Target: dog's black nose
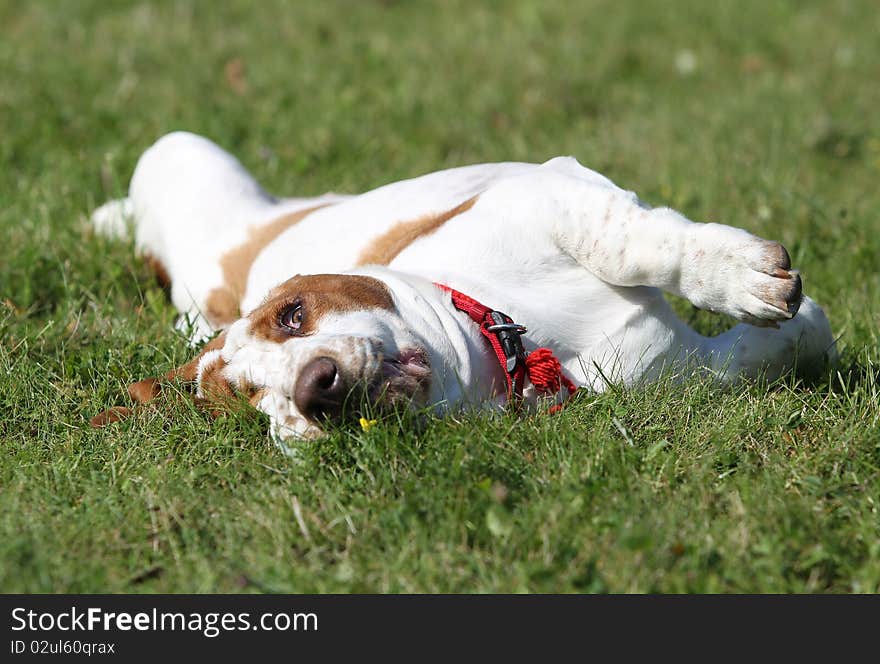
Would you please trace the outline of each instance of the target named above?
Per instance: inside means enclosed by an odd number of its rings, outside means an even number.
[[[326,357],[320,357],[309,362],[302,370],[296,382],[294,393],[294,401],[299,411],[308,418],[315,420],[337,417],[341,414],[347,391],[342,378],[334,361]]]

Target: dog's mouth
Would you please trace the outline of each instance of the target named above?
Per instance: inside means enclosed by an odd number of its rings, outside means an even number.
[[[399,406],[425,402],[429,392],[432,372],[426,351],[419,348],[408,348],[400,351],[395,355],[383,357],[378,373],[369,383],[367,395],[370,404],[379,408]]]

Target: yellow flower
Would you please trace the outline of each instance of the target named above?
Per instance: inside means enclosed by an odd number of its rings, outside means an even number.
[[[361,417],[359,421],[361,427],[363,431],[367,431],[378,423],[376,419],[369,420],[363,417]]]

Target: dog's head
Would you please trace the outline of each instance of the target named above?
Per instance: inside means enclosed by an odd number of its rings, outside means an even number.
[[[390,407],[423,407],[431,394],[432,366],[422,336],[403,319],[385,282],[371,276],[343,274],[297,275],[272,290],[262,304],[205,346],[196,358],[167,375],[195,383],[196,397],[209,403],[213,409],[242,393],[255,407],[269,415],[275,438],[311,438],[320,434],[326,422],[365,416],[361,408],[381,410]],[[159,380],[147,379],[129,387],[129,394],[138,402],[149,401],[160,394]],[[93,420],[96,426],[117,419],[112,408]]]
[[[221,374],[233,385],[247,385],[252,403],[271,417],[275,435],[308,437],[318,434],[324,421],[362,415],[359,409],[365,403],[373,407],[424,405],[430,392],[431,370],[427,351],[397,309],[386,285],[372,276],[335,274],[296,276],[274,289],[261,306],[229,328],[223,348],[213,362],[222,363]]]

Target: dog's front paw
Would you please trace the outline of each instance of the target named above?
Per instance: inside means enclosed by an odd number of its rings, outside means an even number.
[[[741,230],[715,224],[706,224],[700,230],[695,241],[689,247],[691,256],[687,257],[683,277],[684,295],[699,307],[726,314],[752,325],[777,327],[777,322],[792,318],[797,313],[802,297],[802,285],[799,273],[792,269],[789,254],[780,243],[761,239]]]
[[[759,243],[750,248],[755,257],[749,261],[748,268],[752,272],[744,274],[747,293],[752,299],[742,303],[748,305],[740,308],[746,314],[740,318],[745,321],[760,326],[775,326],[775,322],[792,318],[797,312],[802,299],[802,282],[799,273],[791,268],[791,261],[787,251],[780,243],[754,238]]]

